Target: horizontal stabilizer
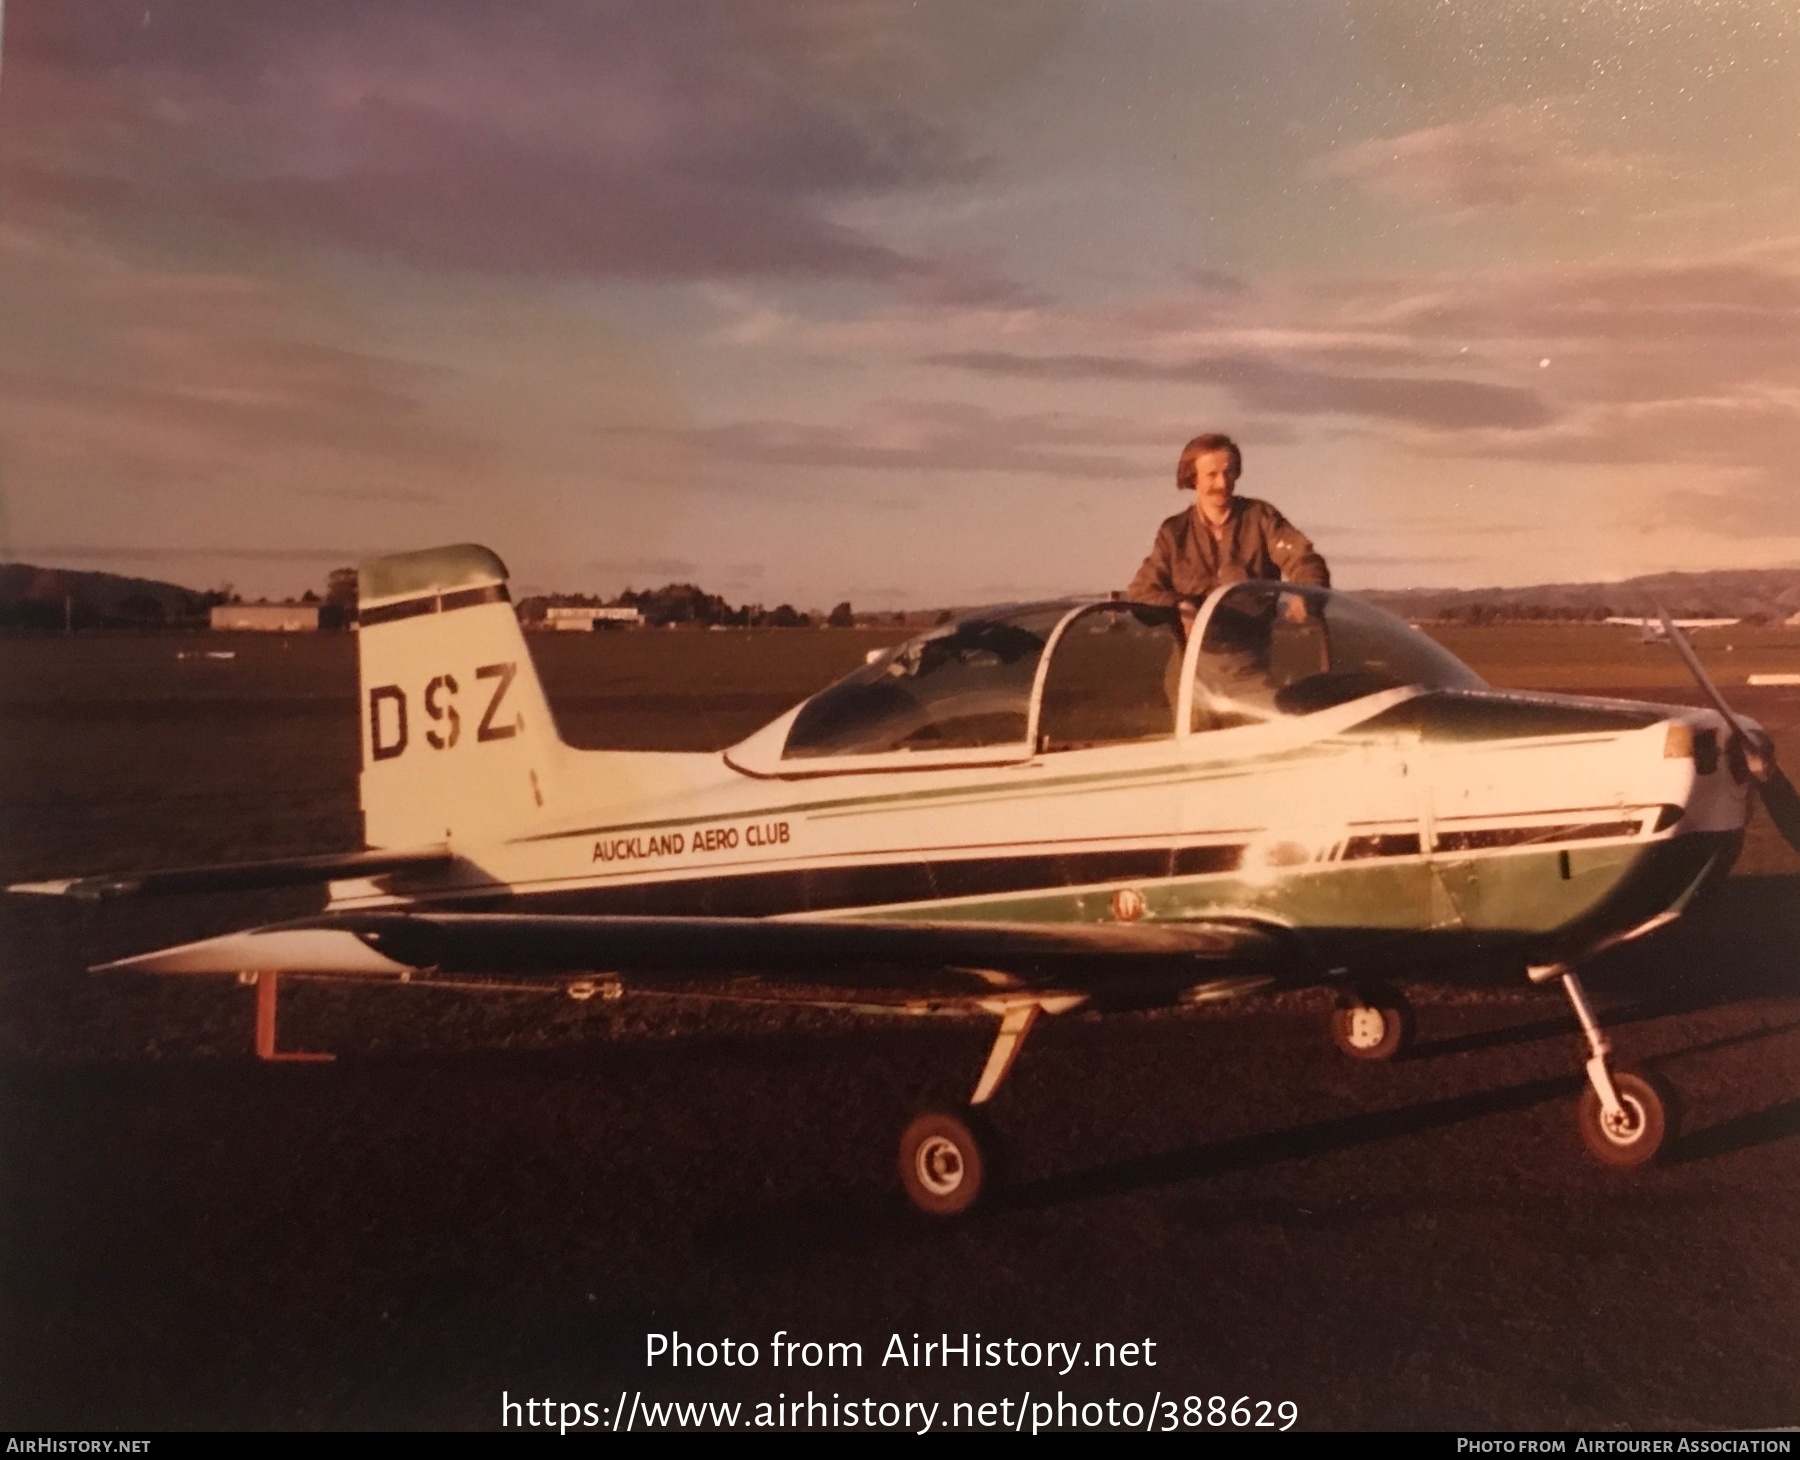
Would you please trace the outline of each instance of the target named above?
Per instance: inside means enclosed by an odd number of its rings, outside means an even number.
[[[185,893],[219,893],[324,883],[332,880],[367,877],[450,862],[453,854],[444,845],[404,851],[381,850],[338,853],[249,863],[208,865],[129,874],[110,874],[58,881],[13,884],[6,890],[19,894],[60,895],[92,900]]]
[[[865,968],[978,968],[1013,972],[1030,979],[1094,984],[1123,969],[1192,970],[1195,962],[1269,970],[1294,952],[1271,930],[1249,922],[1106,925],[709,918],[374,913],[332,915],[246,932],[118,961],[104,968],[169,973],[230,973],[260,970],[368,975],[409,971],[551,976],[596,971],[675,975],[733,972],[773,975],[798,981]]]
[[[96,966],[92,971],[128,971],[172,974],[261,972],[399,977],[412,971],[409,966],[387,958],[356,934],[333,928],[288,926],[235,933]]]

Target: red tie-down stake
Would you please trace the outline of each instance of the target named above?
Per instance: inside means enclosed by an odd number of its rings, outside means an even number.
[[[271,970],[261,970],[242,977],[244,982],[253,982],[256,988],[255,1051],[260,1060],[277,1062],[317,1062],[334,1060],[334,1054],[315,1052],[283,1052],[277,1050],[277,1025],[279,974]]]

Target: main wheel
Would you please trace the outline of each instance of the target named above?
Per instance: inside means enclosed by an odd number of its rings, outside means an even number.
[[[933,1216],[953,1216],[968,1210],[980,1196],[988,1170],[981,1142],[966,1121],[944,1112],[929,1112],[916,1118],[902,1134],[899,1152],[899,1173],[908,1198],[922,1211]]]
[[[1332,1012],[1330,1026],[1332,1038],[1339,1050],[1352,1058],[1375,1061],[1392,1059],[1410,1045],[1414,1030],[1413,1014],[1409,1003],[1393,989],[1372,987],[1344,997]]]
[[[1668,1100],[1648,1078],[1634,1073],[1613,1071],[1611,1078],[1621,1109],[1617,1115],[1608,1117],[1592,1084],[1583,1093],[1579,1113],[1580,1132],[1588,1149],[1603,1164],[1619,1168],[1639,1166],[1655,1158],[1664,1143],[1670,1122]]]

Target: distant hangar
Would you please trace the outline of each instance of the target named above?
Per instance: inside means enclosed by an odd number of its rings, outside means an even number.
[[[217,604],[210,609],[210,629],[217,631],[306,632],[318,631],[320,625],[320,608],[319,604],[293,603],[265,604]]]
[[[644,621],[642,613],[635,607],[611,606],[552,606],[545,609],[544,624],[547,629],[563,631],[591,631],[598,628],[641,626]]]

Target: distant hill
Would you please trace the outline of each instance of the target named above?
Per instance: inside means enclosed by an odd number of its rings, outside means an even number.
[[[1738,617],[1780,622],[1800,611],[1800,568],[1661,573],[1610,583],[1566,583],[1507,588],[1364,591],[1356,595],[1409,619],[1464,619],[1525,617],[1602,618],[1612,615],[1638,617],[1653,614],[1653,602],[1678,617]]]
[[[67,614],[72,616],[75,627],[148,625],[203,617],[216,597],[170,583],[108,573],[37,567],[19,563],[0,564],[0,627],[61,629]]]

